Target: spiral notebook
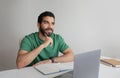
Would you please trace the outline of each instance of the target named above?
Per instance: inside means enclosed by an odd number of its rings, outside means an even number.
[[[50,74],[56,73],[59,72],[68,70],[72,70],[73,68],[73,62],[68,62],[70,63],[56,63],[46,64],[42,64],[34,67],[34,68],[45,75]]]

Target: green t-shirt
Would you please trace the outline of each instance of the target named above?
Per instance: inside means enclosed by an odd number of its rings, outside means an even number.
[[[31,63],[27,66],[31,66],[40,61],[55,57],[57,57],[59,53],[59,52],[63,52],[65,50],[69,47],[64,41],[62,37],[60,35],[56,34],[53,33],[51,36],[51,37],[53,40],[53,45],[51,46],[49,45],[41,51],[37,57],[31,62],[33,63]],[[20,50],[24,50],[29,52],[33,50],[43,43],[45,42],[41,39],[40,40],[39,34],[40,33],[36,32],[34,33],[33,33],[24,37],[22,41],[21,40]]]

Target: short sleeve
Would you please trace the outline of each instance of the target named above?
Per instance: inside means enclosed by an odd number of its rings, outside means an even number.
[[[65,42],[63,38],[59,35],[59,51],[63,53],[68,47],[69,49],[69,47]]]
[[[25,36],[21,42],[19,51],[20,50],[24,50],[29,52],[30,50],[31,52],[31,45],[30,40],[26,37]]]

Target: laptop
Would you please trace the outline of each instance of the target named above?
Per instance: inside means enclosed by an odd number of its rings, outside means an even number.
[[[85,52],[75,55],[74,64],[74,70],[63,74],[53,78],[98,78],[99,71],[100,59],[101,50],[99,49],[97,50],[89,51]]]

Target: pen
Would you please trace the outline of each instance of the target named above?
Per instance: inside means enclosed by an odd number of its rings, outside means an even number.
[[[48,37],[46,33],[43,34],[45,35],[43,36]]]

